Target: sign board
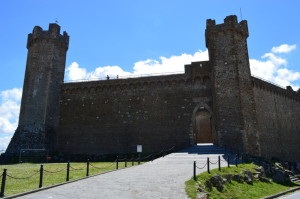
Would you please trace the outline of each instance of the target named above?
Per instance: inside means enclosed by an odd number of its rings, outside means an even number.
[[[140,153],[142,152],[142,145],[137,145],[137,152]]]

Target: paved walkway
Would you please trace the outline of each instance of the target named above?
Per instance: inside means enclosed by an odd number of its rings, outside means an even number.
[[[300,191],[295,191],[297,192],[291,193],[290,194],[280,197],[280,199],[299,199],[300,197]]]
[[[91,199],[95,198],[108,199],[154,199],[183,199],[188,198],[185,192],[185,181],[191,178],[193,174],[193,161],[197,161],[197,163],[200,167],[206,163],[207,157],[210,157],[211,162],[216,162],[219,154],[224,161],[224,150],[211,145],[197,145],[182,151],[170,154],[162,158],[157,159],[152,162],[145,163],[145,164],[92,177],[49,189],[26,195],[18,198],[29,199],[54,199],[77,198],[87,198]],[[197,168],[197,173],[207,170],[205,168],[201,170]],[[219,164],[215,164],[210,166],[215,169]],[[223,162],[222,165],[226,166],[227,163]]]

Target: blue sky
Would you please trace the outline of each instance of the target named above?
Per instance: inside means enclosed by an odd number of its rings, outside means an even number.
[[[112,76],[120,75],[121,76],[182,71],[184,64],[208,58],[204,35],[206,19],[215,19],[217,23],[222,23],[224,18],[229,15],[237,15],[239,20],[244,19],[248,21],[249,31],[248,47],[252,74],[283,86],[291,85],[297,90],[300,85],[300,23],[300,1],[292,0],[279,1],[255,0],[250,1],[216,0],[205,1],[197,0],[105,0],[87,0],[83,1],[59,0],[1,0],[0,5],[0,19],[1,23],[0,50],[0,150],[5,148],[17,125],[21,93],[23,84],[27,52],[26,46],[27,36],[36,25],[48,30],[48,24],[57,21],[61,27],[61,31],[67,31],[70,36],[70,43],[67,56],[65,81],[80,79],[102,78],[108,74]]]

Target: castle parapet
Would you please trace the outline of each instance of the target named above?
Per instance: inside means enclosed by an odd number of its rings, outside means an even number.
[[[67,33],[67,32],[64,31],[62,35],[60,33],[60,27],[58,24],[54,23],[50,23],[49,26],[49,30],[44,30],[40,27],[39,26],[35,26],[32,32],[33,33],[28,34],[27,47],[28,50],[35,42],[42,40],[49,40],[58,41],[54,43],[56,43],[60,45],[65,48],[66,51],[68,49],[69,41],[69,37]]]
[[[215,20],[209,19],[207,20],[206,25],[206,34],[214,34],[218,32],[223,32],[234,31],[239,33],[247,37],[249,36],[247,20],[241,20],[243,21],[239,22],[238,23],[237,16],[233,15],[230,16],[228,16],[224,19],[224,23],[222,24],[216,24]]]
[[[266,81],[257,77],[252,76],[252,78],[253,86],[260,89],[275,93],[275,94],[283,96],[287,98],[292,99],[298,101],[300,101],[300,93],[296,91],[293,90],[291,86],[287,86],[286,89],[283,88],[273,84],[274,83],[268,82]]]

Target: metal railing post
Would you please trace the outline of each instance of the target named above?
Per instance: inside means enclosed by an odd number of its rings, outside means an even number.
[[[125,169],[127,166],[127,156],[125,156]]]
[[[221,160],[219,155],[218,157],[218,166],[220,172],[221,170]]]
[[[228,154],[227,158],[228,168],[230,167],[230,162],[229,164],[230,158]]]
[[[116,170],[118,170],[119,166],[117,165],[119,164],[118,160],[119,162],[118,157],[117,155],[116,164]]]
[[[235,163],[236,167],[238,167],[238,154],[236,154]]]
[[[67,172],[66,177],[66,181],[69,181],[69,176],[70,166],[70,162],[68,160],[67,167]]]
[[[86,175],[87,176],[89,176],[89,165],[90,163],[88,158],[87,162]]]
[[[132,166],[134,166],[134,155],[132,155]]]
[[[193,177],[195,181],[197,180],[196,177],[196,161],[194,161],[193,168]]]
[[[207,159],[207,172],[210,173],[210,165],[209,156]]]
[[[2,176],[2,181],[1,188],[0,197],[4,197],[5,187],[6,183],[7,169],[4,169]]]
[[[40,173],[39,184],[39,188],[42,188],[43,184],[43,165],[40,165]]]

